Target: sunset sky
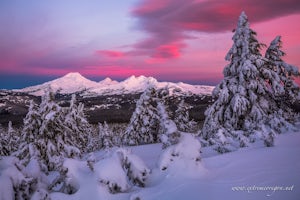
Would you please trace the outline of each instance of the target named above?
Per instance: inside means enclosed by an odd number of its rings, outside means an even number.
[[[215,85],[223,78],[222,71],[227,62],[223,59],[232,44],[232,31],[236,26],[239,14],[244,10],[248,16],[251,28],[257,32],[259,41],[268,45],[277,35],[282,35],[283,48],[287,55],[284,59],[289,63],[300,67],[300,0],[153,0],[25,0],[0,0],[0,88],[19,88],[44,82],[63,75],[69,72],[79,72],[88,78],[98,81],[106,77],[118,80],[122,80],[131,75],[141,75],[152,76],[161,81],[185,82],[199,84]]]

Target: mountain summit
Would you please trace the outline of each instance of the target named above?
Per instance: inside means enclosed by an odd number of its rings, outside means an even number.
[[[66,94],[70,94],[83,91],[88,89],[93,88],[98,86],[98,83],[90,80],[82,76],[80,73],[76,72],[71,72],[73,73],[69,73],[64,76],[54,80],[38,85],[25,88],[17,91],[28,93],[33,95],[40,96],[44,94],[46,90],[50,88],[56,93]]]
[[[100,85],[109,85],[116,84],[119,82],[111,79],[111,78],[108,77],[99,82]]]
[[[33,95],[40,96],[44,94],[47,89],[51,88],[55,93],[64,94],[68,94],[79,93],[83,96],[97,96],[102,95],[121,94],[138,93],[142,92],[149,87],[161,88],[166,87],[173,93],[175,91],[180,93],[189,94],[199,94],[210,95],[214,87],[210,86],[191,85],[182,83],[162,82],[158,82],[155,78],[151,77],[139,76],[131,76],[125,80],[120,82],[107,78],[99,82],[92,81],[84,77],[78,72],[73,72],[67,74],[64,76],[54,80],[38,85],[29,87],[14,91],[27,93]]]

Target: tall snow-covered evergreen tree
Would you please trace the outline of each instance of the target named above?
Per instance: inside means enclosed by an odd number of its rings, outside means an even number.
[[[99,135],[99,130],[102,125],[100,122],[98,125],[98,127],[93,127],[91,133],[89,134],[87,148],[87,152],[91,153],[91,155],[93,155],[92,151],[93,152],[97,150],[100,150],[102,147],[101,143],[101,139]]]
[[[66,133],[68,136],[64,139],[66,140],[70,140],[70,143],[74,146],[78,148],[83,152],[87,150],[88,137],[90,134],[92,130],[91,126],[88,122],[85,116],[84,111],[84,105],[80,102],[78,106],[76,103],[76,95],[74,94],[73,93],[69,108],[65,109],[64,112],[65,112],[64,123],[66,127]]]
[[[300,75],[298,68],[285,62],[282,58],[285,54],[282,50],[282,45],[281,36],[277,36],[271,43],[266,52],[264,57],[268,59],[267,67],[272,70],[272,75],[268,74],[267,78],[270,85],[270,92],[280,108],[284,112],[283,115],[287,120],[291,120],[293,117],[293,112],[291,108],[293,104],[300,99],[300,89],[298,85],[294,82],[294,78]]]
[[[19,143],[19,133],[12,127],[12,123],[13,122],[9,121],[6,131],[2,128],[2,125],[0,128],[0,155],[4,156],[8,156],[12,154],[13,152],[17,151]]]
[[[163,144],[162,148],[167,148],[167,147],[175,144],[178,143],[180,135],[180,134],[174,121],[170,119],[166,108],[163,102],[162,101],[158,101],[157,106],[158,115],[160,119],[159,130],[160,139]]]
[[[23,121],[23,128],[21,132],[21,136],[20,140],[21,140],[19,148],[17,155],[22,162],[23,165],[27,165],[30,160],[30,157],[33,156],[33,148],[34,150],[33,144],[36,138],[39,134],[39,130],[41,126],[42,122],[41,120],[41,116],[39,112],[38,107],[33,101],[30,101],[30,105],[26,116]]]
[[[104,122],[102,126],[102,124],[99,124],[99,136],[101,140],[101,144],[102,148],[107,150],[108,149],[114,146],[113,141],[113,134],[111,130],[106,122]]]
[[[191,132],[195,126],[196,124],[196,122],[192,120],[190,120],[189,113],[190,106],[187,105],[184,101],[185,100],[181,100],[175,112],[174,121],[178,128],[178,130],[185,132]]]
[[[39,135],[37,135],[35,139],[34,144],[42,159],[40,159],[40,164],[42,165],[42,169],[46,171],[51,171],[56,170],[61,167],[62,163],[64,157],[72,157],[80,155],[80,150],[77,148],[75,143],[70,136],[64,123],[65,117],[61,107],[54,101],[54,95],[52,92],[48,92],[45,96],[43,96],[39,111],[41,118],[42,123],[39,129]]]
[[[181,167],[184,167],[181,169],[185,170],[187,166],[196,167],[200,167],[201,156],[200,151],[201,153],[201,146],[200,141],[196,139],[194,135],[187,133],[185,133],[181,132],[177,143],[169,146],[169,147],[164,150],[163,151],[160,157],[158,165],[161,170],[166,170],[172,165],[176,163],[176,172],[177,174]]]
[[[216,87],[213,92],[213,97],[217,100],[209,107],[205,113],[206,117],[201,134],[204,139],[208,140],[210,144],[214,145],[216,150],[220,152],[224,152],[233,150],[239,147],[247,146],[249,142],[254,141],[257,137],[264,140],[269,147],[272,143],[275,132],[270,128],[270,120],[273,116],[275,106],[274,101],[267,92],[268,88],[261,72],[265,71],[266,59],[261,55],[260,50],[262,46],[256,38],[256,34],[253,30],[249,28],[248,18],[243,11],[239,18],[237,26],[233,38],[233,45],[226,56],[226,60],[231,62],[223,69],[224,79]]]
[[[3,131],[4,133],[4,127],[3,129],[2,124],[0,124],[0,135]]]
[[[8,156],[9,154],[9,149],[7,145],[8,143],[7,139],[7,135],[4,129],[0,123],[0,158],[1,160],[1,156]]]
[[[18,150],[19,140],[19,133],[13,128],[12,123],[10,120],[8,124],[7,135],[7,139],[8,143],[7,144],[10,154]]]
[[[152,143],[159,141],[158,131],[159,123],[159,119],[157,114],[156,105],[156,96],[157,96],[155,88],[148,88],[141,96],[139,100],[138,100],[136,104],[136,108],[130,120],[130,122],[123,136],[123,143],[125,144],[134,145]]]
[[[26,171],[24,167],[18,163],[18,159],[14,158],[9,160],[9,162],[5,161],[1,163],[1,169],[0,180],[1,184],[0,191],[0,199],[3,200],[22,200],[33,199],[32,196],[33,191],[35,190],[37,185],[36,183],[36,179],[32,177],[28,176],[28,170]],[[49,199],[40,198],[39,199],[47,200]]]
[[[40,168],[41,172],[47,175],[52,171],[58,172],[58,174],[54,180],[50,183],[43,183],[42,185],[47,186],[43,189],[48,189],[52,190],[57,184],[61,184],[61,188],[67,187],[64,178],[66,175],[66,170],[63,166],[64,158],[77,156],[81,153],[79,149],[75,147],[66,130],[64,123],[65,116],[60,106],[55,103],[53,92],[49,91],[42,97],[42,101],[39,108],[35,107],[33,103],[31,103],[28,113],[24,120],[24,127],[22,131],[22,135],[23,141],[17,154],[23,165],[26,166],[30,163],[38,163],[38,167]]]

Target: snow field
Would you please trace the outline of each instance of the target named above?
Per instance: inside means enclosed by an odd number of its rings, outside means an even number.
[[[151,173],[147,180],[144,188],[140,187],[134,186],[129,182],[123,169],[120,165],[120,160],[117,153],[114,153],[109,156],[103,151],[94,152],[96,158],[100,160],[94,164],[95,170],[91,171],[85,161],[81,161],[70,159],[65,160],[65,166],[69,168],[68,176],[74,183],[78,185],[78,190],[75,194],[69,195],[58,193],[52,193],[50,197],[54,200],[68,199],[67,200],[87,199],[91,200],[95,199],[111,199],[122,200],[133,199],[152,200],[161,199],[165,200],[184,199],[196,200],[201,199],[221,199],[225,197],[228,199],[254,199],[258,200],[263,199],[297,199],[300,195],[300,132],[279,135],[277,139],[274,147],[265,148],[262,142],[255,143],[250,147],[244,148],[234,152],[223,154],[215,154],[209,146],[202,149],[202,157],[201,162],[197,165],[187,164],[186,160],[180,160],[180,162],[165,170],[159,168],[162,153],[161,144],[155,144],[132,147],[130,147],[131,154],[138,157],[151,169]],[[127,187],[124,192],[111,194],[105,185],[98,180],[107,178]],[[274,191],[275,186],[280,187],[290,187],[291,191],[278,190]],[[190,149],[186,148],[188,153]],[[187,147],[182,145],[183,148]]]
[[[217,155],[208,147],[202,149],[202,154],[201,167],[198,171],[191,168],[178,168],[172,172],[168,171],[164,172],[157,170],[153,170],[152,179],[148,180],[153,182],[150,187],[144,188],[132,195],[144,200],[165,199],[163,200],[186,199],[194,200],[201,199],[254,199],[258,200],[263,199],[299,199],[300,193],[300,133],[293,133],[279,135],[277,139],[274,147],[265,148],[262,142],[255,143],[253,146],[229,153]],[[271,190],[277,187],[288,187],[293,191],[283,190]],[[238,190],[234,187],[244,187],[244,190]],[[139,156],[143,157],[148,155],[141,152]]]

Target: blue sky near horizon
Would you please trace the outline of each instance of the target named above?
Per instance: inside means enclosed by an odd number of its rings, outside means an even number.
[[[299,41],[300,27],[297,25],[300,19],[300,5],[297,0],[282,1],[278,0],[271,1],[247,0],[229,0],[225,2],[220,0],[168,0],[164,1],[156,0],[128,0],[124,1],[108,0],[90,0],[86,1],[76,0],[46,0],[42,1],[34,0],[2,0],[0,4],[0,75],[0,88],[20,88],[45,82],[71,72],[78,72],[90,79],[98,81],[106,77],[110,77],[116,80],[123,80],[132,75],[138,75],[152,76],[162,81],[185,82],[195,84],[215,85],[221,80],[223,67],[228,63],[223,59],[232,44],[232,30],[236,25],[237,19],[241,11],[245,10],[251,26],[258,34],[258,39],[268,45],[277,34],[282,35],[283,47],[287,55],[284,59],[291,64],[300,66],[300,39]]]
[[[46,82],[51,81],[62,76],[58,75],[48,75],[40,77],[35,75],[21,75],[15,74],[17,75],[10,75],[8,76],[4,75],[0,75],[0,84],[1,88],[0,89],[9,89],[7,90],[14,89],[20,89],[31,86],[42,84]],[[178,82],[182,82],[190,84],[198,85],[206,85],[213,86],[217,84],[214,80],[206,79],[199,80],[195,81],[191,80],[175,79],[171,77],[167,77],[163,79],[158,79],[158,81],[169,81],[177,83]],[[90,80],[98,82],[106,78],[107,77],[101,76],[88,76],[90,77],[85,77]],[[124,80],[129,77],[125,77],[127,78],[117,78],[113,80],[119,81],[119,82]]]

